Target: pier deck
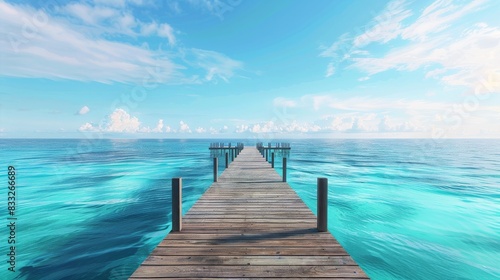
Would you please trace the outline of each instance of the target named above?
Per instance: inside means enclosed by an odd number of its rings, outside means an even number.
[[[181,232],[171,232],[154,250],[129,279],[202,278],[206,279],[225,278],[281,278],[368,279],[367,276],[329,232],[318,232],[316,228],[316,217],[291,188],[265,160],[255,148],[247,147],[240,154],[187,213],[183,218]]]

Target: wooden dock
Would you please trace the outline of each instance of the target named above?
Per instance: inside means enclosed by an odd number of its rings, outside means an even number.
[[[229,278],[233,279],[272,278],[368,279],[367,276],[329,232],[318,232],[316,217],[291,188],[265,160],[256,148],[249,147],[242,150],[239,156],[229,166],[182,219],[182,231],[169,233],[129,279],[191,279],[195,278],[212,279]]]

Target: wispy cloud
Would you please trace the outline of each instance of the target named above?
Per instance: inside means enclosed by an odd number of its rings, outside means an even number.
[[[335,72],[335,68],[333,63],[329,63],[327,67],[327,68],[326,72],[325,77],[329,77],[333,75]]]
[[[35,78],[64,79],[83,81],[94,81],[104,83],[140,83],[154,70],[157,83],[183,83],[204,82],[221,80],[228,81],[243,64],[218,52],[192,48],[190,61],[178,61],[184,49],[163,50],[160,46],[156,50],[146,45],[135,45],[129,42],[143,36],[153,36],[166,39],[171,48],[177,45],[176,30],[166,22],[140,21],[126,5],[143,5],[144,1],[114,1],[111,5],[100,2],[72,3],[62,6],[57,6],[53,11],[37,9],[27,5],[17,5],[0,1],[0,33],[7,35],[0,41],[0,52],[4,55],[0,72],[0,76]],[[185,78],[198,68],[205,70],[203,79]],[[27,23],[19,19],[32,19]],[[123,40],[128,38],[133,40]]]
[[[297,106],[297,102],[293,100],[282,97],[278,97],[273,100],[273,105],[276,107],[295,107]]]
[[[192,6],[219,18],[223,19],[224,14],[231,11],[240,4],[243,0],[188,0],[187,2]]]
[[[402,31],[402,21],[412,15],[411,11],[405,8],[405,0],[396,0],[389,3],[382,13],[378,15],[373,19],[374,25],[370,27],[363,33],[355,38],[353,42],[354,47],[361,47],[374,42],[378,42],[385,43],[396,38]]]
[[[462,85],[473,87],[481,77],[500,72],[500,29],[496,27],[489,27],[486,23],[479,22],[466,28],[456,24],[463,17],[486,7],[487,0],[457,2],[448,0],[437,0],[424,9],[413,22],[408,22],[414,12],[408,9],[404,0],[394,0],[378,15],[373,20],[373,26],[354,38],[347,34],[342,35],[331,47],[321,52],[320,56],[328,57],[334,60],[327,65],[327,74],[333,63],[343,60],[350,62],[349,69],[358,69],[368,74],[364,79],[368,78],[372,75],[389,70],[406,71],[413,71],[417,69],[425,69],[427,73],[426,77],[436,78],[449,85]],[[400,43],[392,44],[391,48],[381,49],[383,54],[375,56],[367,51],[369,45],[376,42],[384,44],[396,39],[401,39]]]
[[[218,82],[219,79],[228,82],[230,78],[234,76],[236,71],[243,67],[243,63],[239,61],[230,58],[220,53],[212,51],[197,49],[193,49],[185,51],[185,58],[187,62],[191,64],[195,67],[203,69],[205,71],[204,78],[200,80]]]

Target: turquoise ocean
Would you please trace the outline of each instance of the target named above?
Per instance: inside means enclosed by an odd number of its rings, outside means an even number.
[[[329,178],[329,229],[372,279],[500,279],[500,141],[496,140],[288,140],[292,148],[288,164],[288,182],[312,210],[316,211],[316,177]],[[0,212],[1,219],[7,225],[10,217],[7,208],[8,165],[16,168],[16,262],[15,273],[8,271],[9,229],[4,225],[0,231],[0,279],[127,279],[151,251],[171,229],[171,177],[183,177],[183,212],[187,211],[211,184],[212,178],[209,146],[210,142],[244,142],[247,148],[254,148],[255,141],[246,140],[81,140],[0,139],[0,181],[3,185]]]

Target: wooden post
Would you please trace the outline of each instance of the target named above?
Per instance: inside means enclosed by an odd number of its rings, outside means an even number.
[[[228,163],[229,159],[228,152],[226,152],[225,155],[225,168],[228,168]]]
[[[275,158],[275,154],[273,151],[271,154],[271,162],[272,168],[274,168]]]
[[[287,169],[286,171],[287,167],[287,158],[284,157],[283,160],[283,174],[282,179],[283,177],[283,182],[286,182],[287,180],[286,175],[287,171],[286,173]]]
[[[269,162],[269,149],[266,149],[265,152],[265,156],[266,162]]]
[[[216,157],[214,157],[213,162],[213,166],[214,164],[213,168],[214,182],[217,182],[218,180],[218,158]]]
[[[317,228],[319,232],[328,232],[327,226],[328,200],[328,178],[317,178]]]
[[[175,232],[180,232],[182,229],[182,178],[172,178],[172,231]]]
[[[231,162],[234,161],[235,155],[235,149],[231,149],[231,156],[232,154],[231,158]]]

